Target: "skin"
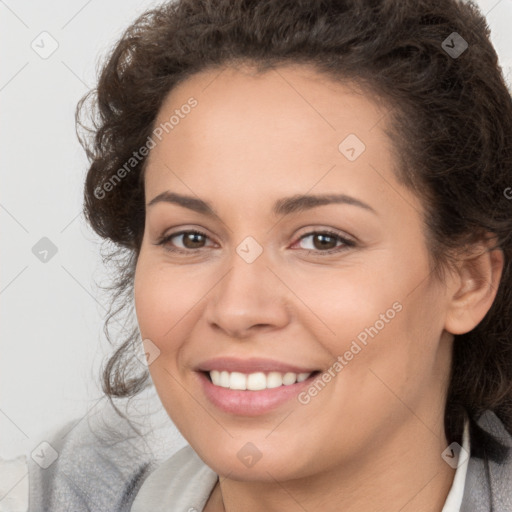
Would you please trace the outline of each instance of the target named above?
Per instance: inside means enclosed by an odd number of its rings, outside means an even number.
[[[501,253],[475,245],[441,281],[433,274],[426,242],[422,200],[397,181],[391,143],[384,133],[387,109],[354,87],[335,83],[305,66],[284,66],[260,75],[248,67],[216,69],[196,74],[171,91],[160,110],[156,124],[164,122],[193,95],[199,104],[151,150],[145,171],[146,203],[167,190],[209,201],[220,218],[208,216],[165,201],[147,206],[145,231],[135,276],[135,305],[142,338],[151,340],[161,353],[149,367],[155,387],[168,414],[200,457],[220,476],[205,508],[207,512],[243,510],[247,512],[298,511],[441,511],[455,472],[440,456],[448,444],[443,431],[444,403],[448,381],[453,335],[471,330],[483,317],[492,303],[503,263]],[[352,341],[398,301],[403,308],[306,406],[293,399],[272,412],[250,418],[222,412],[206,399],[193,368],[202,361],[215,356],[263,357],[324,370],[349,349]],[[276,217],[271,208],[278,198],[305,194],[342,193],[367,203],[374,211],[348,204],[331,204]],[[315,235],[299,240],[304,234],[330,229],[357,243],[348,247],[333,238],[330,246],[344,249],[327,255]],[[162,236],[194,228],[206,234],[195,245],[181,235],[166,244],[190,253],[174,253],[157,244]],[[352,132],[367,146],[353,163],[340,153],[338,146]],[[253,263],[247,263],[235,250],[248,235],[254,238],[264,251]],[[241,463],[236,454],[248,441],[254,444],[263,456],[252,468]]]

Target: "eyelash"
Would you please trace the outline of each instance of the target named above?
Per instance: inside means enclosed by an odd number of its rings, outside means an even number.
[[[357,246],[355,242],[344,237],[333,231],[327,230],[320,230],[318,231],[312,231],[305,234],[300,237],[297,242],[299,242],[305,238],[315,235],[327,235],[341,241],[343,245],[338,247],[332,248],[324,251],[318,250],[302,249],[309,252],[314,252],[319,255],[328,255],[341,252],[347,250],[352,247]],[[195,234],[209,238],[205,233],[195,230],[184,230],[161,237],[155,245],[159,246],[163,246],[165,250],[174,253],[189,254],[193,254],[203,249],[204,248],[188,249],[184,249],[170,246],[169,243],[175,237],[186,234]]]

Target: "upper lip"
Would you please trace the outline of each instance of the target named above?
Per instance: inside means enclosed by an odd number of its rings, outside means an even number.
[[[243,359],[232,357],[218,357],[210,359],[204,361],[197,366],[197,371],[201,371],[208,372],[213,370],[246,373],[265,372],[271,372],[273,371],[283,373],[291,372],[296,373],[309,373],[319,370],[316,368],[302,367],[274,360],[262,358],[253,358]]]

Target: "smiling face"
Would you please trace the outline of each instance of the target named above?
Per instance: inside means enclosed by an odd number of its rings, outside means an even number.
[[[397,446],[406,458],[408,443],[438,444],[437,458],[446,445],[443,428],[444,394],[448,382],[451,336],[444,333],[447,293],[430,269],[421,200],[396,180],[390,142],[383,132],[386,110],[361,93],[333,82],[305,67],[288,66],[262,74],[229,68],[196,74],[171,91],[159,112],[155,126],[173,120],[150,153],[145,177],[146,225],[135,277],[135,303],[140,332],[160,353],[150,366],[151,375],[166,411],[195,450],[217,472],[241,480],[293,479],[343,467],[356,471],[372,458],[376,472],[386,468],[388,454],[396,458]],[[297,200],[303,195],[324,197],[320,200]]]

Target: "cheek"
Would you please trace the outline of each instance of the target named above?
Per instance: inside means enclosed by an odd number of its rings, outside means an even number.
[[[415,255],[403,252],[386,259],[381,253],[373,255],[374,264],[355,263],[351,268],[330,269],[323,274],[317,273],[314,280],[295,279],[294,290],[309,308],[310,326],[317,338],[334,358],[345,355],[351,367],[351,374],[368,372],[369,368],[382,369],[394,380],[407,379],[412,372],[423,371],[432,365],[442,327],[442,313],[436,301],[439,297],[439,291],[429,276],[428,261],[423,253]]]
[[[399,306],[393,305],[400,302],[404,295],[401,289],[400,281],[379,269],[363,263],[356,262],[352,264],[337,268],[326,268],[325,272],[316,271],[314,278],[308,278],[308,273],[304,272],[296,277],[290,282],[296,295],[306,307],[303,319],[310,317],[309,325],[316,329],[316,334],[319,335],[335,349],[344,349],[347,342],[361,334],[360,339],[364,342],[365,329],[369,328],[376,323],[379,330],[395,319]],[[385,315],[386,324],[381,319],[381,315]]]
[[[184,428],[181,422],[187,416],[183,412],[186,408],[187,395],[178,383],[180,372],[180,355],[190,332],[190,321],[195,322],[193,305],[198,302],[198,291],[196,286],[191,286],[189,277],[180,269],[173,270],[141,251],[135,274],[134,285],[134,295],[137,320],[142,339],[148,339],[158,348],[158,355],[149,366],[149,371],[157,392],[164,407],[178,427]]]
[[[200,300],[202,287],[201,280],[196,278],[189,272],[184,272],[180,268],[170,269],[159,261],[155,261],[141,253],[135,274],[134,293],[136,313],[139,326],[143,338],[148,338],[158,344],[164,339],[173,338],[169,335],[179,322],[189,314],[193,312],[193,306]]]

